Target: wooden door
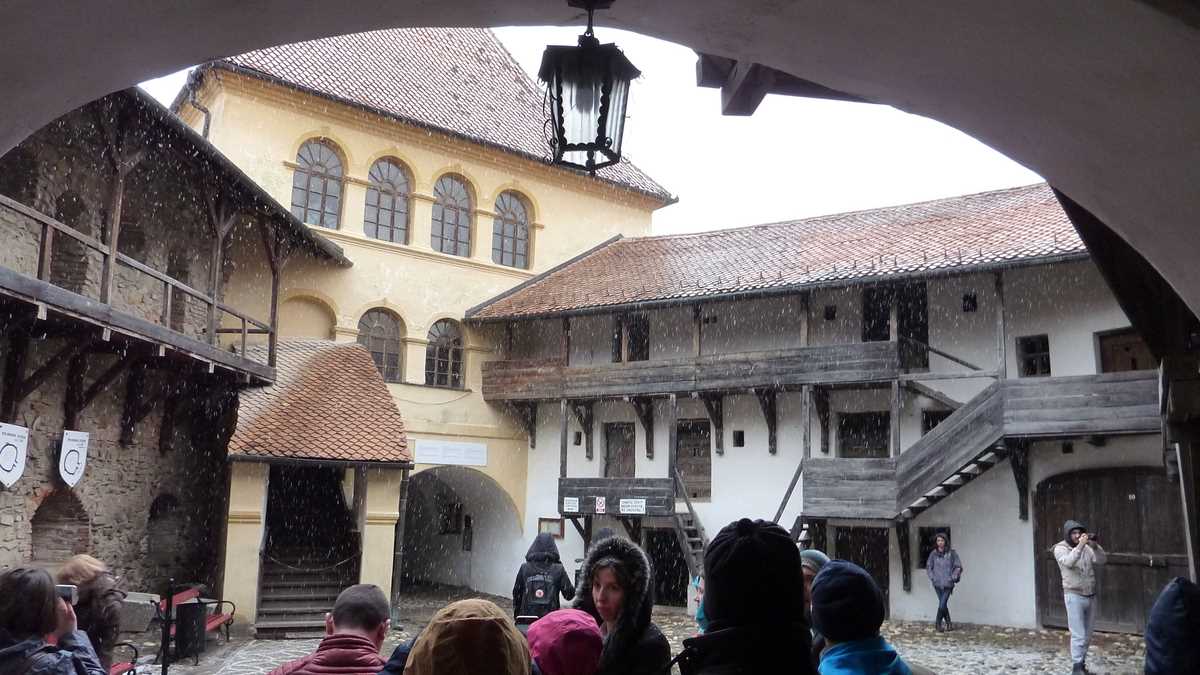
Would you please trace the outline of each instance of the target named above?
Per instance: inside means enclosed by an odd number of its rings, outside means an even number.
[[[1099,609],[1096,625],[1097,630],[1143,633],[1148,612],[1158,594],[1171,578],[1186,573],[1186,562],[1178,488],[1160,469],[1115,468],[1072,473],[1051,477],[1038,486],[1035,496],[1035,542],[1038,610],[1041,623],[1046,626],[1067,627],[1060,572],[1051,552],[1053,545],[1063,539],[1062,526],[1066,519],[1082,521],[1096,534],[1108,554],[1107,564],[1097,569]]]
[[[835,532],[835,545],[834,554],[837,558],[853,562],[867,571],[876,581],[882,590],[885,602],[885,608],[889,608],[889,537],[887,528],[859,527],[836,527]]]
[[[634,423],[621,423],[608,423],[604,424],[605,440],[605,455],[604,476],[611,478],[635,478],[635,434]]]
[[[680,420],[677,427],[676,467],[683,478],[688,490],[688,496],[694,500],[711,500],[711,434],[708,420]]]
[[[1133,329],[1119,331],[1105,334],[1098,335],[1101,364],[1101,372],[1105,373],[1152,369],[1157,368],[1158,365],[1145,342]]]

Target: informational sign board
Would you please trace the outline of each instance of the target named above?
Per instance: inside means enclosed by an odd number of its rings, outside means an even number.
[[[619,500],[619,511],[621,514],[646,515],[646,499],[642,498],[623,498]]]
[[[22,475],[25,468],[29,435],[28,429],[15,425],[0,423],[0,483],[6,488],[12,487]]]
[[[579,498],[575,497],[563,497],[563,507],[562,509],[563,513],[579,513]]]
[[[606,498],[598,495],[595,499],[595,503],[594,512],[597,514],[606,514]]]
[[[415,460],[416,464],[432,464],[470,466],[486,466],[488,458],[487,445],[482,443],[461,442],[431,439],[416,439]]]
[[[68,486],[73,487],[78,484],[83,475],[86,463],[89,439],[89,433],[68,430],[63,432],[63,437],[59,457],[59,474]]]

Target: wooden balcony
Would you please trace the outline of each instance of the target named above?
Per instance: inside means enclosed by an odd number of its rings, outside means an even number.
[[[0,194],[0,232],[9,237],[9,250],[0,253],[0,299],[35,307],[41,320],[78,320],[98,326],[106,335],[113,333],[159,346],[160,353],[179,352],[263,384],[275,380],[273,328],[268,321],[256,319],[220,302],[213,294],[194,288],[119,252],[115,246],[98,240],[24,205]],[[57,286],[50,275],[54,244],[63,245],[64,241],[75,242],[86,257],[96,262],[99,279],[94,297]],[[179,298],[203,308],[206,319],[193,336],[172,328],[172,306]],[[244,357],[250,335],[266,335],[269,339],[269,352],[266,364]],[[238,353],[225,348],[218,339],[219,334],[234,334]],[[156,295],[159,304],[146,303],[146,299]],[[122,276],[131,283],[122,283]]]
[[[1157,371],[1149,370],[1071,377],[1025,378],[1006,380],[1004,384],[1004,428],[1006,436],[1021,437],[1049,437],[1107,435],[1160,432],[1162,424],[1160,415]]]
[[[881,382],[896,378],[899,371],[897,346],[890,341],[819,346],[762,352],[731,353],[694,358],[578,366],[565,366],[559,361],[494,361],[483,364],[483,396],[488,401],[523,401],[609,398],[691,392],[745,391],[757,387],[783,388],[811,384],[829,384]]]
[[[559,478],[558,503],[559,512],[565,516],[584,516],[602,513],[613,516],[672,516],[675,512],[675,499],[674,480],[667,478]],[[564,510],[565,499],[577,500],[578,510]],[[604,497],[604,510],[599,512],[596,507],[597,497]],[[622,509],[622,500],[626,500],[624,509]]]
[[[896,515],[896,459],[846,459],[819,457],[811,457],[803,460],[803,513],[809,517],[867,519],[890,519]]]

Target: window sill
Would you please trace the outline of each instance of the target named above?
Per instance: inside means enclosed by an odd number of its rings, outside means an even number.
[[[393,384],[400,384],[408,386],[456,392],[471,393],[474,391],[469,388],[422,383],[408,382],[399,382]]]

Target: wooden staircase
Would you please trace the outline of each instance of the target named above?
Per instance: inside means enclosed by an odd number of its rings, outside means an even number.
[[[677,509],[672,518],[674,527],[690,576],[694,577],[702,574],[704,553],[708,540],[707,536],[691,501],[681,474],[677,470],[674,477],[678,487],[678,493],[682,495],[687,511],[681,513]]]
[[[310,549],[288,549],[274,551],[263,558],[257,618],[255,625],[256,637],[262,639],[286,639],[320,637],[324,634],[326,613],[330,611],[339,593],[348,586],[358,582],[358,556],[337,560],[330,553],[316,554]]]

